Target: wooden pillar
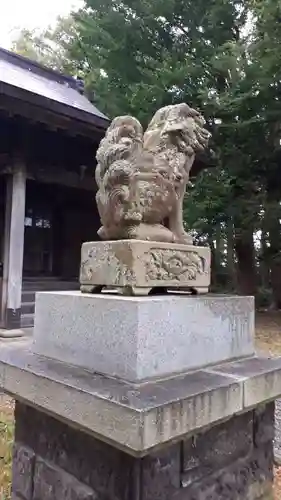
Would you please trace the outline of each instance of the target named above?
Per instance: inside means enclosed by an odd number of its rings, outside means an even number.
[[[25,201],[26,197],[26,175],[24,167],[20,165],[15,169],[14,173],[7,178],[6,195],[4,247],[4,260],[2,293],[1,306],[1,318],[2,328],[9,329],[16,329],[21,327],[21,303],[24,242]]]
[[[62,205],[56,204],[52,214],[52,258],[53,262],[52,271],[53,275],[58,277],[62,276],[62,259],[64,248],[63,246],[64,242],[64,227],[63,210]]]

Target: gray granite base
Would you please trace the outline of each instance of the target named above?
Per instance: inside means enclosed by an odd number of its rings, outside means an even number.
[[[96,295],[65,292],[41,292],[37,294],[36,304],[33,351],[38,354],[89,370],[134,382],[188,371],[233,359],[254,355],[254,300],[250,297],[226,296],[203,296],[171,295],[152,297],[120,297],[112,295]]]

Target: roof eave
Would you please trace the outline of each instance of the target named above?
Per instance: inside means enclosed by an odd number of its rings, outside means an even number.
[[[82,123],[92,129],[93,127],[99,129],[103,133],[109,125],[110,120],[95,115],[87,112],[50,99],[45,97],[25,90],[15,86],[0,82],[0,95],[6,96],[26,104],[27,103],[41,109],[41,113],[52,114],[58,117],[64,117],[72,122],[76,120]],[[20,106],[17,110],[17,114],[21,115]],[[7,101],[7,110],[10,111],[9,108]],[[53,126],[53,123],[49,124]],[[23,116],[25,116],[24,112]]]

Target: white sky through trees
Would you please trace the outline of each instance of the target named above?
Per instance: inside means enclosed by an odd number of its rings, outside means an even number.
[[[69,14],[72,10],[76,10],[83,5],[83,0],[0,0],[0,47],[8,49],[11,47],[12,41],[17,37],[17,32],[24,28],[31,29],[43,29],[55,23],[57,17]]]

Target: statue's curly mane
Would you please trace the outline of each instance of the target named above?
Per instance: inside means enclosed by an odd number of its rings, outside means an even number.
[[[111,166],[117,161],[126,161],[137,155],[142,146],[143,132],[142,126],[137,119],[129,116],[122,116],[114,119],[108,129],[105,137],[101,142],[96,155],[98,164],[96,170],[96,180],[99,188],[100,187],[106,173]]]
[[[207,146],[210,137],[210,133],[204,128],[205,120],[199,112],[190,107],[185,103],[167,106],[158,110],[149,124],[144,136],[144,144],[149,143],[149,135],[159,133],[161,137],[161,145],[164,149],[175,144],[175,137],[182,140],[181,146],[186,154],[193,155],[200,151],[204,151]],[[180,149],[178,141],[178,148]]]

